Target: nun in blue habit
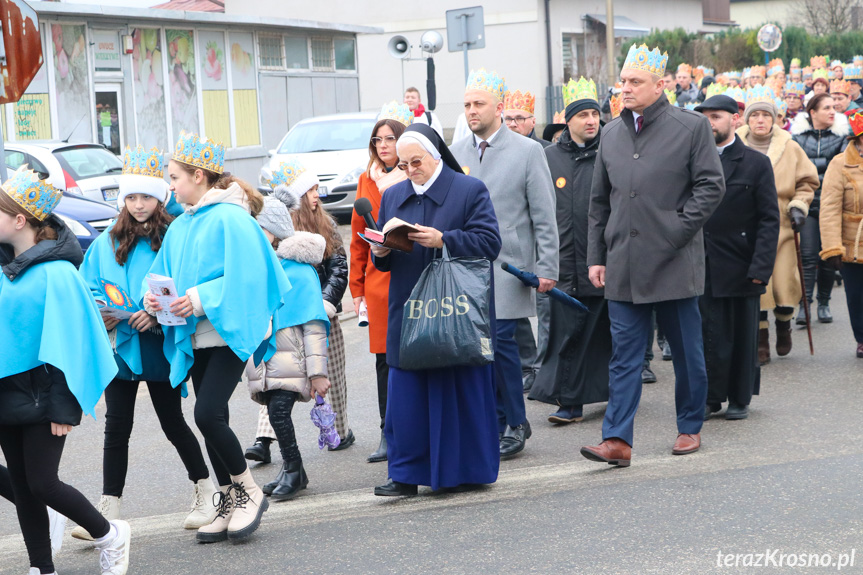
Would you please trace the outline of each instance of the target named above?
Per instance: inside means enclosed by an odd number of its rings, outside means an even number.
[[[389,483],[375,488],[376,496],[416,495],[418,485],[426,485],[435,490],[442,488],[463,488],[496,482],[499,468],[499,447],[493,365],[456,367],[412,371],[399,368],[399,354],[403,307],[423,271],[444,243],[452,256],[483,257],[493,261],[499,254],[501,242],[497,221],[487,188],[480,180],[465,175],[439,136],[426,125],[414,124],[408,127],[397,143],[400,168],[405,168],[409,179],[393,186],[383,196],[378,221],[379,229],[393,217],[422,226],[422,232],[411,236],[415,243],[411,252],[407,253],[372,246],[374,266],[390,274],[388,309],[387,360],[390,370],[385,430],[388,447]],[[491,334],[495,334],[492,284]]]

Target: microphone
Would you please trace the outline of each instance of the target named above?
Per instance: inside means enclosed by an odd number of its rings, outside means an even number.
[[[377,231],[379,231],[375,221],[371,214],[373,208],[370,201],[366,198],[363,197],[356,200],[354,204],[354,209],[357,214],[363,218],[368,228]]]

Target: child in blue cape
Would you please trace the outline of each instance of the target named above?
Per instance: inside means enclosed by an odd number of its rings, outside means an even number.
[[[218,512],[215,521],[198,529],[197,540],[203,543],[244,539],[255,531],[268,504],[264,494],[253,479],[236,436],[228,424],[228,402],[241,378],[246,361],[254,355],[256,363],[267,359],[276,351],[272,317],[287,299],[291,286],[269,243],[253,217],[262,209],[263,197],[246,183],[223,172],[224,146],[183,131],[169,165],[170,188],[186,210],[170,226],[149,272],[172,278],[180,296],[167,310],[186,321],[185,325],[162,327],[165,334],[164,351],[170,365],[170,381],[176,388],[191,375],[196,397],[195,422],[203,435],[218,482]],[[153,296],[147,293],[143,301],[148,313],[162,310]]]
[[[9,471],[20,525],[30,559],[30,575],[54,574],[47,505],[86,528],[95,537],[94,546],[100,550],[100,572],[104,575],[125,575],[129,560],[130,527],[121,520],[108,522],[80,492],[59,480],[58,470],[67,434],[81,422],[82,412],[92,415],[102,392],[117,372],[108,338],[93,297],[75,267],[82,262],[82,251],[75,235],[52,213],[63,193],[23,168],[1,187],[0,196],[0,304],[5,319],[0,324],[0,441]]]
[[[103,308],[103,319],[112,343],[119,372],[105,391],[106,406],[102,495],[98,508],[109,519],[119,519],[121,502],[128,468],[130,435],[132,431],[136,399],[140,382],[145,381],[162,429],[177,451],[194,486],[191,509],[182,526],[187,529],[197,529],[212,522],[217,512],[213,499],[216,491],[197,439],[184,418],[181,405],[183,386],[172,387],[169,381],[170,367],[163,352],[164,337],[155,318],[142,309],[126,320],[119,320],[107,314],[108,308]],[[146,152],[140,145],[136,150],[126,149],[123,173],[119,178],[118,205],[120,212],[115,222],[93,242],[86,254],[80,271],[97,300],[107,298],[102,280],[121,288],[136,302],[142,299],[142,285],[159,250],[172,218],[166,211],[167,200],[171,195],[163,177],[164,159],[158,148]],[[90,534],[80,526],[72,531],[72,537],[90,541]]]
[[[275,249],[281,264],[292,286],[289,304],[280,309],[273,318],[277,351],[269,360],[256,365],[252,358],[247,363],[245,373],[252,399],[262,405],[260,417],[267,418],[272,431],[263,431],[269,437],[271,432],[278,439],[284,465],[275,480],[262,488],[267,495],[277,501],[293,499],[308,483],[297,442],[291,414],[294,404],[298,401],[308,402],[314,394],[324,397],[329,389],[327,339],[330,324],[324,306],[318,277],[314,266],[320,264],[323,258],[326,242],[322,236],[306,232],[294,232],[289,209],[298,205],[297,199],[279,186],[273,196],[265,197],[264,207],[257,220]]]

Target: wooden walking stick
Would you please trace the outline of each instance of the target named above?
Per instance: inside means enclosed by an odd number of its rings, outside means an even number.
[[[810,355],[814,355],[814,349],[811,328],[811,321],[809,303],[806,295],[801,253],[799,239],[799,233],[795,231],[794,233],[795,249],[796,247],[797,266],[802,290],[806,323],[806,327],[809,341]]]

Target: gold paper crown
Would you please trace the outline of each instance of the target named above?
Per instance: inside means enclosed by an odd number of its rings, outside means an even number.
[[[724,94],[726,90],[726,86],[719,83],[713,83],[707,88],[705,98],[706,99],[716,95]]]
[[[553,116],[552,124],[564,124],[566,123],[565,118],[564,111],[559,111],[561,112],[556,112]]]
[[[810,66],[813,68],[826,68],[827,64],[828,56],[815,56],[810,58]]]
[[[659,77],[663,76],[667,65],[668,57],[667,52],[660,55],[659,48],[654,48],[651,52],[645,44],[638,46],[633,43],[630,48],[622,69],[630,69],[644,71]]]
[[[750,69],[750,76],[758,76],[764,78],[766,74],[766,66],[752,66]]]
[[[218,174],[222,174],[224,169],[224,161],[225,149],[224,145],[206,138],[202,138],[197,134],[181,131],[172,159],[191,166],[199,168]]]
[[[515,92],[507,91],[504,97],[504,110],[517,110],[525,112],[532,115],[535,109],[535,96],[528,91],[523,93],[517,90]]]
[[[612,118],[617,118],[620,114],[622,110],[622,99],[621,94],[615,94],[610,96],[609,103]]]
[[[39,221],[43,221],[52,213],[62,197],[62,191],[56,188],[46,180],[40,180],[37,173],[31,170],[27,169],[25,165],[18,169],[2,186],[3,191],[14,201]]]
[[[783,60],[779,58],[775,58],[771,60],[767,63],[767,68],[772,69],[772,68],[781,67],[784,72],[785,68]]]
[[[488,73],[483,67],[478,70],[471,71],[464,91],[479,90],[488,92],[495,96],[498,100],[503,101],[505,95],[506,89],[505,79],[493,71]]]
[[[691,77],[692,73],[692,66],[686,63],[681,63],[677,68],[677,72],[684,72],[690,75]]]
[[[851,94],[850,93],[850,88],[851,82],[844,80],[834,80],[830,82],[830,87],[829,91],[831,94],[835,93],[839,93],[847,95]]]
[[[393,100],[389,103],[384,105],[381,110],[378,117],[378,121],[389,119],[397,121],[408,127],[413,122],[414,114],[406,104],[400,104]]]
[[[563,86],[562,91],[564,107],[576,101],[587,99],[598,102],[597,90],[593,80],[588,80],[581,76],[577,82],[571,78],[567,84]]]
[[[162,152],[154,146],[150,151],[146,151],[143,146],[138,145],[134,150],[127,146],[124,155],[124,164],[122,174],[127,175],[142,175],[162,179],[164,171],[164,160]]]

